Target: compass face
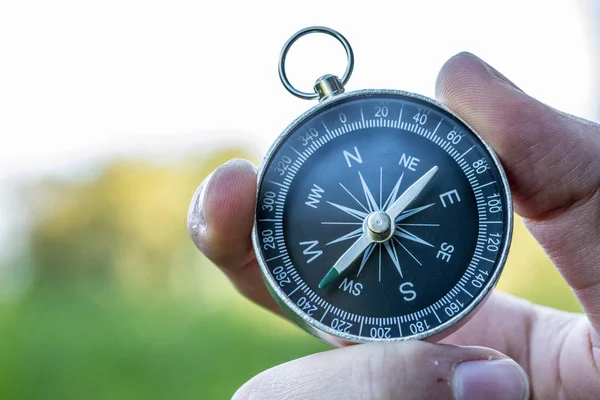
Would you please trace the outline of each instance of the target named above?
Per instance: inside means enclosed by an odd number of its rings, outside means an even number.
[[[475,133],[453,114],[427,98],[396,91],[359,91],[336,97],[317,106],[295,121],[274,145],[261,167],[253,242],[259,263],[274,298],[308,330],[329,341],[399,340],[431,336],[456,323],[477,305],[495,284],[506,257],[512,226],[512,209],[505,177],[494,155]]]

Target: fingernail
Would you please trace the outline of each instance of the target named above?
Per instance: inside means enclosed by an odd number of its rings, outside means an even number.
[[[209,182],[214,178],[215,174],[222,167],[219,167],[204,179],[198,187],[192,197],[188,212],[188,231],[196,243],[196,237],[200,228],[206,224],[205,211],[204,203],[205,204]]]
[[[455,397],[458,400],[525,400],[529,398],[529,384],[527,376],[523,369],[516,363],[511,360],[485,360],[483,361],[471,361],[462,363],[455,367],[452,379],[452,385]]]

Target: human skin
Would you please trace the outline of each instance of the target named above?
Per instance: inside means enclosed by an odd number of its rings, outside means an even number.
[[[302,358],[270,369],[254,377],[236,392],[234,399],[467,399],[600,399],[600,125],[560,112],[530,97],[493,68],[472,54],[461,53],[448,60],[440,71],[436,85],[436,97],[452,109],[481,135],[498,155],[505,169],[512,191],[515,209],[580,301],[586,314],[572,314],[540,306],[497,291],[467,324],[437,344],[414,341],[399,343],[376,343],[340,348]],[[246,160],[233,160],[220,167],[199,186],[190,206],[188,228],[196,246],[222,270],[241,293],[251,300],[283,316],[282,312],[268,293],[261,278],[250,240],[255,204],[256,168]]]

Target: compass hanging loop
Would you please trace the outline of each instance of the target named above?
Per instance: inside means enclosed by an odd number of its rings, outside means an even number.
[[[346,38],[338,32],[330,28],[319,26],[314,26],[305,28],[295,33],[285,44],[280,54],[279,63],[279,75],[282,83],[287,90],[292,94],[297,97],[308,100],[315,99],[323,100],[331,96],[344,92],[344,85],[346,85],[352,75],[354,64],[354,56],[352,48]],[[298,90],[291,84],[286,74],[285,65],[287,55],[292,45],[300,38],[311,33],[321,33],[329,35],[338,40],[343,46],[346,52],[348,63],[343,76],[341,79],[334,75],[326,75],[318,79],[314,87],[314,92],[311,93]]]

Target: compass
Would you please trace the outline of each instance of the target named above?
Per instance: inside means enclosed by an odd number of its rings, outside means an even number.
[[[465,317],[479,305],[497,282],[506,259],[512,233],[512,203],[506,177],[494,152],[469,126],[444,105],[423,96],[397,90],[361,90],[345,93],[344,88],[352,73],[354,56],[348,41],[336,31],[323,27],[309,27],[298,32],[287,41],[281,54],[279,72],[283,84],[292,94],[305,99],[318,99],[319,103],[292,122],[273,144],[260,166],[253,243],[255,251],[266,285],[277,302],[300,326],[323,340],[336,345],[373,341],[394,341],[428,338],[438,340],[466,321]],[[342,80],[331,74],[318,79],[313,93],[297,91],[289,82],[285,70],[285,59],[290,46],[302,36],[313,32],[325,33],[338,39],[345,47],[349,63]]]

